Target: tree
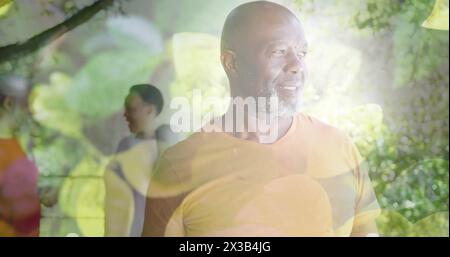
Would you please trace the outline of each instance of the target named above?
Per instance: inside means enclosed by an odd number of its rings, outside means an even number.
[[[59,24],[32,37],[24,42],[21,42],[1,47],[0,48],[0,63],[16,58],[19,58],[30,53],[34,52],[43,46],[47,45],[47,44],[56,39],[65,33],[71,30],[84,23],[93,17],[98,12],[107,8],[113,4],[114,0],[98,0],[91,5],[84,8],[80,10],[71,17]]]

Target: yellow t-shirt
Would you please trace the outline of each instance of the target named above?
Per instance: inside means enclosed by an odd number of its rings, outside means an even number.
[[[159,161],[150,181],[146,212],[145,235],[186,236],[349,236],[354,228],[372,222],[380,212],[363,160],[354,145],[346,134],[337,129],[304,114],[299,114],[294,119],[291,127],[285,135],[273,144],[265,144],[239,139],[222,132],[198,132],[166,151]]]
[[[119,145],[118,151],[107,166],[104,174],[105,190],[105,236],[141,236],[145,209],[145,198],[148,188],[147,188],[153,166],[158,155],[156,140],[138,140],[130,137],[123,140]]]

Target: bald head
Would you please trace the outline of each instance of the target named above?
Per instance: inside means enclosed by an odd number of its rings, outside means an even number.
[[[275,3],[266,1],[256,1],[243,4],[233,9],[227,17],[223,29],[221,39],[221,51],[231,50],[237,52],[246,45],[253,44],[253,42],[260,37],[261,32],[269,26],[272,26],[277,24],[296,23],[301,30],[300,22],[295,15],[290,10],[285,7]]]

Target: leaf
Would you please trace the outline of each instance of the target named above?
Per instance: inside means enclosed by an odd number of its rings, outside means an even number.
[[[436,213],[428,216],[420,220],[415,223],[410,222],[397,212],[393,211],[383,211],[381,215],[376,220],[379,231],[381,236],[410,237],[448,237],[449,219],[449,215],[448,211]]]
[[[91,37],[82,44],[82,53],[88,58],[100,52],[112,49],[122,51],[132,49],[135,51],[143,52],[150,55],[161,54],[164,49],[164,41],[157,27],[147,20],[141,17],[135,16],[120,16],[116,17],[110,17],[106,22],[106,29]]]
[[[220,62],[220,44],[218,38],[207,34],[195,33],[181,33],[174,35],[172,42],[173,50],[173,61],[175,66],[176,80],[171,86],[171,93],[174,97],[179,96],[186,97],[193,104],[198,104],[201,111],[194,114],[202,116],[209,112],[220,113],[225,111],[226,105],[224,101],[207,101],[206,98],[211,98],[224,99],[228,94],[227,78]],[[194,92],[198,92],[202,99],[202,103],[193,103]]]
[[[206,78],[219,79],[225,75],[222,69],[220,61],[220,43],[218,38],[209,34],[195,33],[179,33],[174,35],[172,40],[173,54],[173,60],[177,77],[182,79],[188,77],[192,77],[195,75],[199,78]]]
[[[50,75],[50,81],[49,85],[39,84],[33,89],[32,96],[32,108],[35,119],[40,123],[46,127],[59,131],[59,132],[71,137],[80,138],[82,134],[81,127],[82,129],[82,122],[78,114],[69,108],[66,98],[66,95],[71,86],[71,78],[63,73],[55,72]]]
[[[187,0],[167,0],[165,1],[155,1],[153,6],[155,23],[161,30],[165,34],[169,34],[186,31],[208,33],[220,33],[222,26],[227,14],[235,7],[247,1],[243,0],[212,1],[206,0],[197,0],[193,1]]]
[[[0,0],[0,18],[6,15],[10,9],[12,7],[13,3],[11,0]]]
[[[113,41],[121,48],[126,49],[131,49],[135,50],[138,49],[150,54],[158,54],[163,51],[164,43],[160,34],[156,27],[151,23],[144,19],[144,18],[132,16],[127,17],[123,16],[116,17],[108,18],[107,24],[108,32],[111,36]]]
[[[11,3],[13,1],[11,0],[0,0],[0,7],[2,7],[6,5]]]
[[[105,168],[106,158],[101,160],[99,162],[88,156],[87,155],[75,168],[70,174],[70,176],[65,178],[61,189],[58,202],[64,214],[69,217],[75,218],[80,229],[83,235],[88,236],[103,236],[104,212],[104,204],[105,192],[104,183],[102,175]]]
[[[159,63],[161,57],[131,50],[123,51],[114,51],[101,53],[91,58],[87,64],[78,72],[74,78],[73,83],[66,97],[69,104],[70,108],[80,113],[88,118],[98,119],[99,118],[105,118],[114,113],[122,109],[124,99],[132,85],[140,83],[147,83],[154,67]]]
[[[449,1],[447,0],[436,0],[434,7],[431,14],[430,15],[422,24],[423,27],[431,29],[445,30],[449,31]]]

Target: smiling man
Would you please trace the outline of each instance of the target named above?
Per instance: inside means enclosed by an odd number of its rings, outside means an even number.
[[[116,153],[107,167],[104,175],[105,187],[105,236],[140,236],[142,232],[142,228],[144,219],[143,217],[145,209],[145,196],[147,192],[148,180],[154,163],[158,156],[157,139],[155,133],[155,118],[161,113],[163,106],[163,100],[161,92],[155,86],[147,84],[139,84],[131,87],[125,101],[125,109],[124,116],[128,124],[131,135],[121,140]]]
[[[265,105],[256,106],[257,112],[270,115],[268,130],[276,133],[274,140],[267,142],[263,137],[268,133],[257,126],[253,129],[247,121],[263,119],[258,115],[252,115],[249,111],[243,114],[246,122],[241,124],[234,119],[231,132],[226,129],[226,124],[240,106],[230,105],[229,111],[221,117],[222,125],[209,132],[204,129],[166,151],[159,161],[150,181],[147,202],[143,236],[363,236],[377,232],[374,220],[380,211],[363,160],[347,135],[337,129],[299,112],[300,97],[306,75],[305,62],[307,44],[301,23],[293,13],[281,5],[264,1],[257,1],[238,6],[227,17],[222,34],[221,61],[229,80],[231,97],[236,98],[276,98],[276,102],[266,101]]]

